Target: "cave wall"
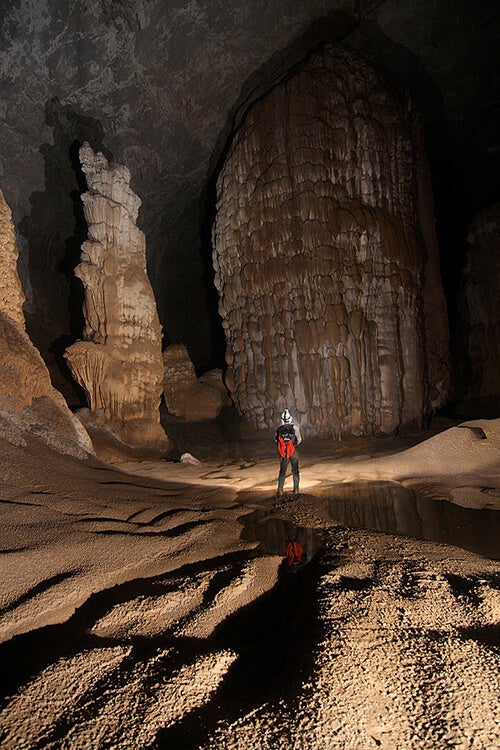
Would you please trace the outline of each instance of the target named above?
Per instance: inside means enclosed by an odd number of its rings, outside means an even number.
[[[458,410],[464,415],[477,415],[489,418],[495,417],[500,409],[500,202],[482,210],[471,222],[467,238],[469,251],[463,273],[458,309],[459,325],[456,348],[458,362],[456,368],[460,376],[453,396],[458,403]]]
[[[237,407],[257,428],[272,427],[286,405],[310,434],[332,434],[336,437],[393,432],[408,423],[422,425],[431,409],[444,404],[448,390],[446,309],[440,281],[432,212],[418,127],[410,103],[392,93],[378,73],[357,56],[332,46],[313,56],[301,70],[253,106],[236,135],[220,177],[214,236],[214,261],[221,314],[227,341],[228,380]],[[433,309],[426,309],[425,298],[432,298]]]
[[[30,433],[53,449],[85,459],[94,451],[89,437],[77,418],[73,416],[61,394],[52,385],[49,372],[39,352],[34,346],[26,332],[23,311],[24,294],[17,270],[18,252],[10,208],[0,189],[0,431],[2,438],[19,446],[27,445],[26,434]]]
[[[12,209],[20,255],[18,267],[26,297],[24,308],[29,332],[63,389],[66,384],[51,358],[62,368],[62,350],[82,332],[81,301],[83,291],[73,275],[86,229],[78,203],[83,184],[75,155],[85,139],[111,159],[130,167],[133,190],[143,198],[138,224],[147,236],[149,273],[168,341],[185,343],[198,369],[218,364],[219,323],[210,305],[214,299],[209,237],[215,175],[232,129],[240,122],[249,103],[263,95],[320,42],[336,41],[368,56],[407,86],[418,108],[432,173],[443,275],[452,321],[456,318],[456,290],[466,255],[466,229],[475,212],[497,200],[500,160],[496,132],[499,107],[497,49],[500,6],[492,0],[471,3],[465,0],[282,0],[109,0],[75,0],[69,4],[58,0],[8,0],[0,18],[0,155],[2,188]]]
[[[70,4],[56,0],[40,0],[36,3],[15,0],[2,12],[0,38],[0,95],[0,156],[5,194],[11,205],[19,240],[21,276],[27,299],[25,307],[30,333],[46,357],[52,344],[63,336],[58,350],[82,332],[81,297],[74,303],[69,294],[79,296],[72,279],[85,229],[77,200],[83,189],[77,158],[78,147],[86,140],[112,160],[127,165],[132,175],[132,188],[143,200],[138,224],[147,236],[148,270],[169,341],[185,343],[199,366],[212,363],[211,331],[204,278],[206,272],[200,252],[203,192],[215,146],[244,81],[270,58],[275,50],[284,48],[314,20],[336,5],[328,0],[257,0],[250,4],[234,0],[189,1],[185,0],[76,0]]]

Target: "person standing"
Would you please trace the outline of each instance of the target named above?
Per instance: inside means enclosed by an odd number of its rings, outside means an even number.
[[[275,437],[280,458],[280,468],[278,480],[277,497],[282,497],[288,463],[291,462],[293,477],[293,495],[297,496],[299,492],[299,459],[295,448],[302,442],[302,438],[299,426],[294,424],[289,410],[285,409],[281,414],[281,425],[277,428]]]

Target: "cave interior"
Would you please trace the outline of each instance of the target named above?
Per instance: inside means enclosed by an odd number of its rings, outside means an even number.
[[[184,3],[135,0],[85,3],[10,3],[2,18],[2,117],[0,135],[2,189],[12,211],[19,251],[18,268],[26,299],[24,310],[28,334],[48,365],[54,383],[73,407],[83,404],[83,394],[74,381],[63,356],[66,348],[83,335],[82,284],[74,274],[88,232],[80,198],[86,187],[77,152],[84,142],[130,170],[132,188],[142,201],[138,223],[146,236],[147,270],[154,292],[163,333],[163,344],[185,344],[198,374],[225,365],[225,341],[214,283],[213,228],[216,215],[217,183],[234,140],[247,120],[249,112],[304,69],[311,57],[328,44],[370,64],[383,78],[388,88],[410,98],[416,108],[430,174],[440,269],[449,326],[449,391],[439,409],[452,417],[498,416],[498,383],[481,383],[485,357],[498,367],[498,354],[490,350],[492,337],[498,341],[498,312],[495,319],[498,275],[498,231],[493,208],[498,198],[498,60],[496,44],[498,13],[497,3],[442,0],[419,3],[365,0],[361,2],[305,1]],[[495,227],[482,252],[491,269],[468,283],[471,225],[487,210]]]

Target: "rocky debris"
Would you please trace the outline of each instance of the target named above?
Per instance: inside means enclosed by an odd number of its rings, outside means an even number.
[[[229,652],[213,652],[199,658],[192,664],[185,664],[158,682],[158,673],[169,658],[169,650],[160,650],[153,658],[130,664],[130,648],[117,647],[89,649],[69,658],[62,658],[55,664],[50,666],[21,690],[0,715],[0,720],[4,728],[3,747],[7,750],[37,746],[47,748],[59,746],[58,723],[62,715],[72,718],[63,743],[75,750],[109,747],[133,749],[150,746],[159,730],[181,720],[185,714],[206,702],[217,688],[237,655]],[[94,714],[91,723],[80,706],[83,699],[87,707],[92,704]]]
[[[183,453],[182,452],[180,459],[181,463],[189,464],[195,466],[201,466],[201,461],[199,460],[191,454],[187,452]]]
[[[89,437],[77,419],[72,415],[60,393],[53,388],[48,370],[39,352],[34,346],[26,332],[23,311],[24,296],[17,270],[18,253],[10,209],[0,190],[0,410],[2,423],[0,429],[4,437],[18,445],[25,444],[27,432],[31,431],[54,449],[84,458],[93,451]]]
[[[310,435],[327,434],[340,437],[391,432],[408,423],[421,423],[432,407],[444,402],[448,388],[446,311],[439,276],[431,200],[424,195],[429,189],[424,163],[421,140],[411,104],[389,91],[381,76],[355,55],[329,46],[251,108],[234,139],[218,181],[217,213],[213,231],[215,278],[220,297],[219,308],[227,340],[228,383],[235,405],[256,428],[273,427],[284,404],[290,408]],[[429,308],[423,302],[428,291],[434,296]],[[433,319],[425,320],[432,308]]]
[[[67,349],[65,355],[73,376],[86,392],[93,417],[100,425],[109,425],[124,442],[135,447],[168,448],[168,439],[160,425],[159,408],[162,386],[163,369],[161,353],[161,330],[152,289],[147,275],[145,237],[136,224],[141,201],[131,189],[129,169],[122,165],[109,163],[102,153],[95,153],[86,142],[79,150],[82,169],[86,176],[88,191],[82,197],[88,229],[88,240],[83,243],[81,261],[74,272],[85,286],[84,314],[85,318],[84,341],[78,341]]]
[[[332,517],[327,511],[321,501],[316,498],[301,493],[296,497],[290,494],[285,494],[281,497],[273,501],[273,507],[280,517],[288,520],[297,525],[306,526],[309,528],[315,528],[324,529],[329,528],[333,525]]]
[[[308,676],[296,671],[296,700],[291,704],[280,700],[280,695],[231,722],[221,721],[202,748],[238,750],[251,746],[263,750],[285,747],[295,750],[366,750],[370,748],[424,750],[446,747],[492,749],[499,743],[498,676],[500,661],[498,646],[498,619],[500,612],[498,585],[499,564],[454,548],[369,532],[333,528],[321,556],[317,593],[324,638],[314,646],[313,667]]]
[[[222,381],[222,370],[209,371],[200,378],[196,377],[194,366],[190,358],[186,347],[181,344],[174,344],[165,348],[163,352],[163,391],[166,405],[169,412],[188,421],[197,421],[205,419],[214,419],[219,414],[222,407],[228,404],[227,392]]]
[[[498,744],[498,639],[500,562],[447,545],[327,525],[320,501],[304,494],[275,510],[276,525],[266,520],[268,551],[261,556],[253,538],[242,536],[242,515],[254,508],[270,516],[270,498],[264,503],[262,490],[244,507],[244,495],[171,481],[153,479],[152,469],[139,478],[93,462],[87,464],[46,451],[34,439],[24,450],[2,442],[2,522],[0,526],[0,577],[2,692],[0,735],[5,748],[115,748],[184,747],[275,750],[365,750],[369,748],[428,750],[445,747],[494,749]],[[317,532],[324,543],[317,557],[292,575],[278,569],[285,542],[298,518],[303,526],[300,539]],[[262,480],[262,463],[254,466],[254,483]]]

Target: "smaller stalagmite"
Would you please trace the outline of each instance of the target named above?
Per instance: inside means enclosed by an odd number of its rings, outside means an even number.
[[[171,413],[188,421],[193,421],[216,418],[222,407],[230,402],[222,380],[222,374],[220,370],[214,370],[197,379],[192,361],[185,346],[181,344],[175,344],[166,348],[163,353],[164,373],[164,395],[167,408]]]
[[[53,388],[47,368],[40,354],[31,341],[26,331],[23,311],[24,295],[17,270],[18,252],[10,209],[0,189],[0,395],[1,431],[4,436],[19,443],[25,443],[24,432],[29,430],[54,449],[82,457],[94,452],[88,435],[76,418],[72,415],[60,393]]]
[[[88,191],[82,197],[89,238],[82,246],[81,261],[75,271],[85,287],[84,313],[85,319],[84,339],[70,346],[65,355],[74,377],[87,394],[94,424],[109,426],[122,441],[134,447],[152,447],[163,450],[168,447],[168,440],[160,425],[159,408],[162,389],[163,369],[161,350],[161,330],[154,296],[146,271],[145,237],[136,224],[141,200],[131,189],[129,169],[122,165],[109,163],[102,153],[95,153],[87,142],[80,149],[80,161],[87,180]]]

